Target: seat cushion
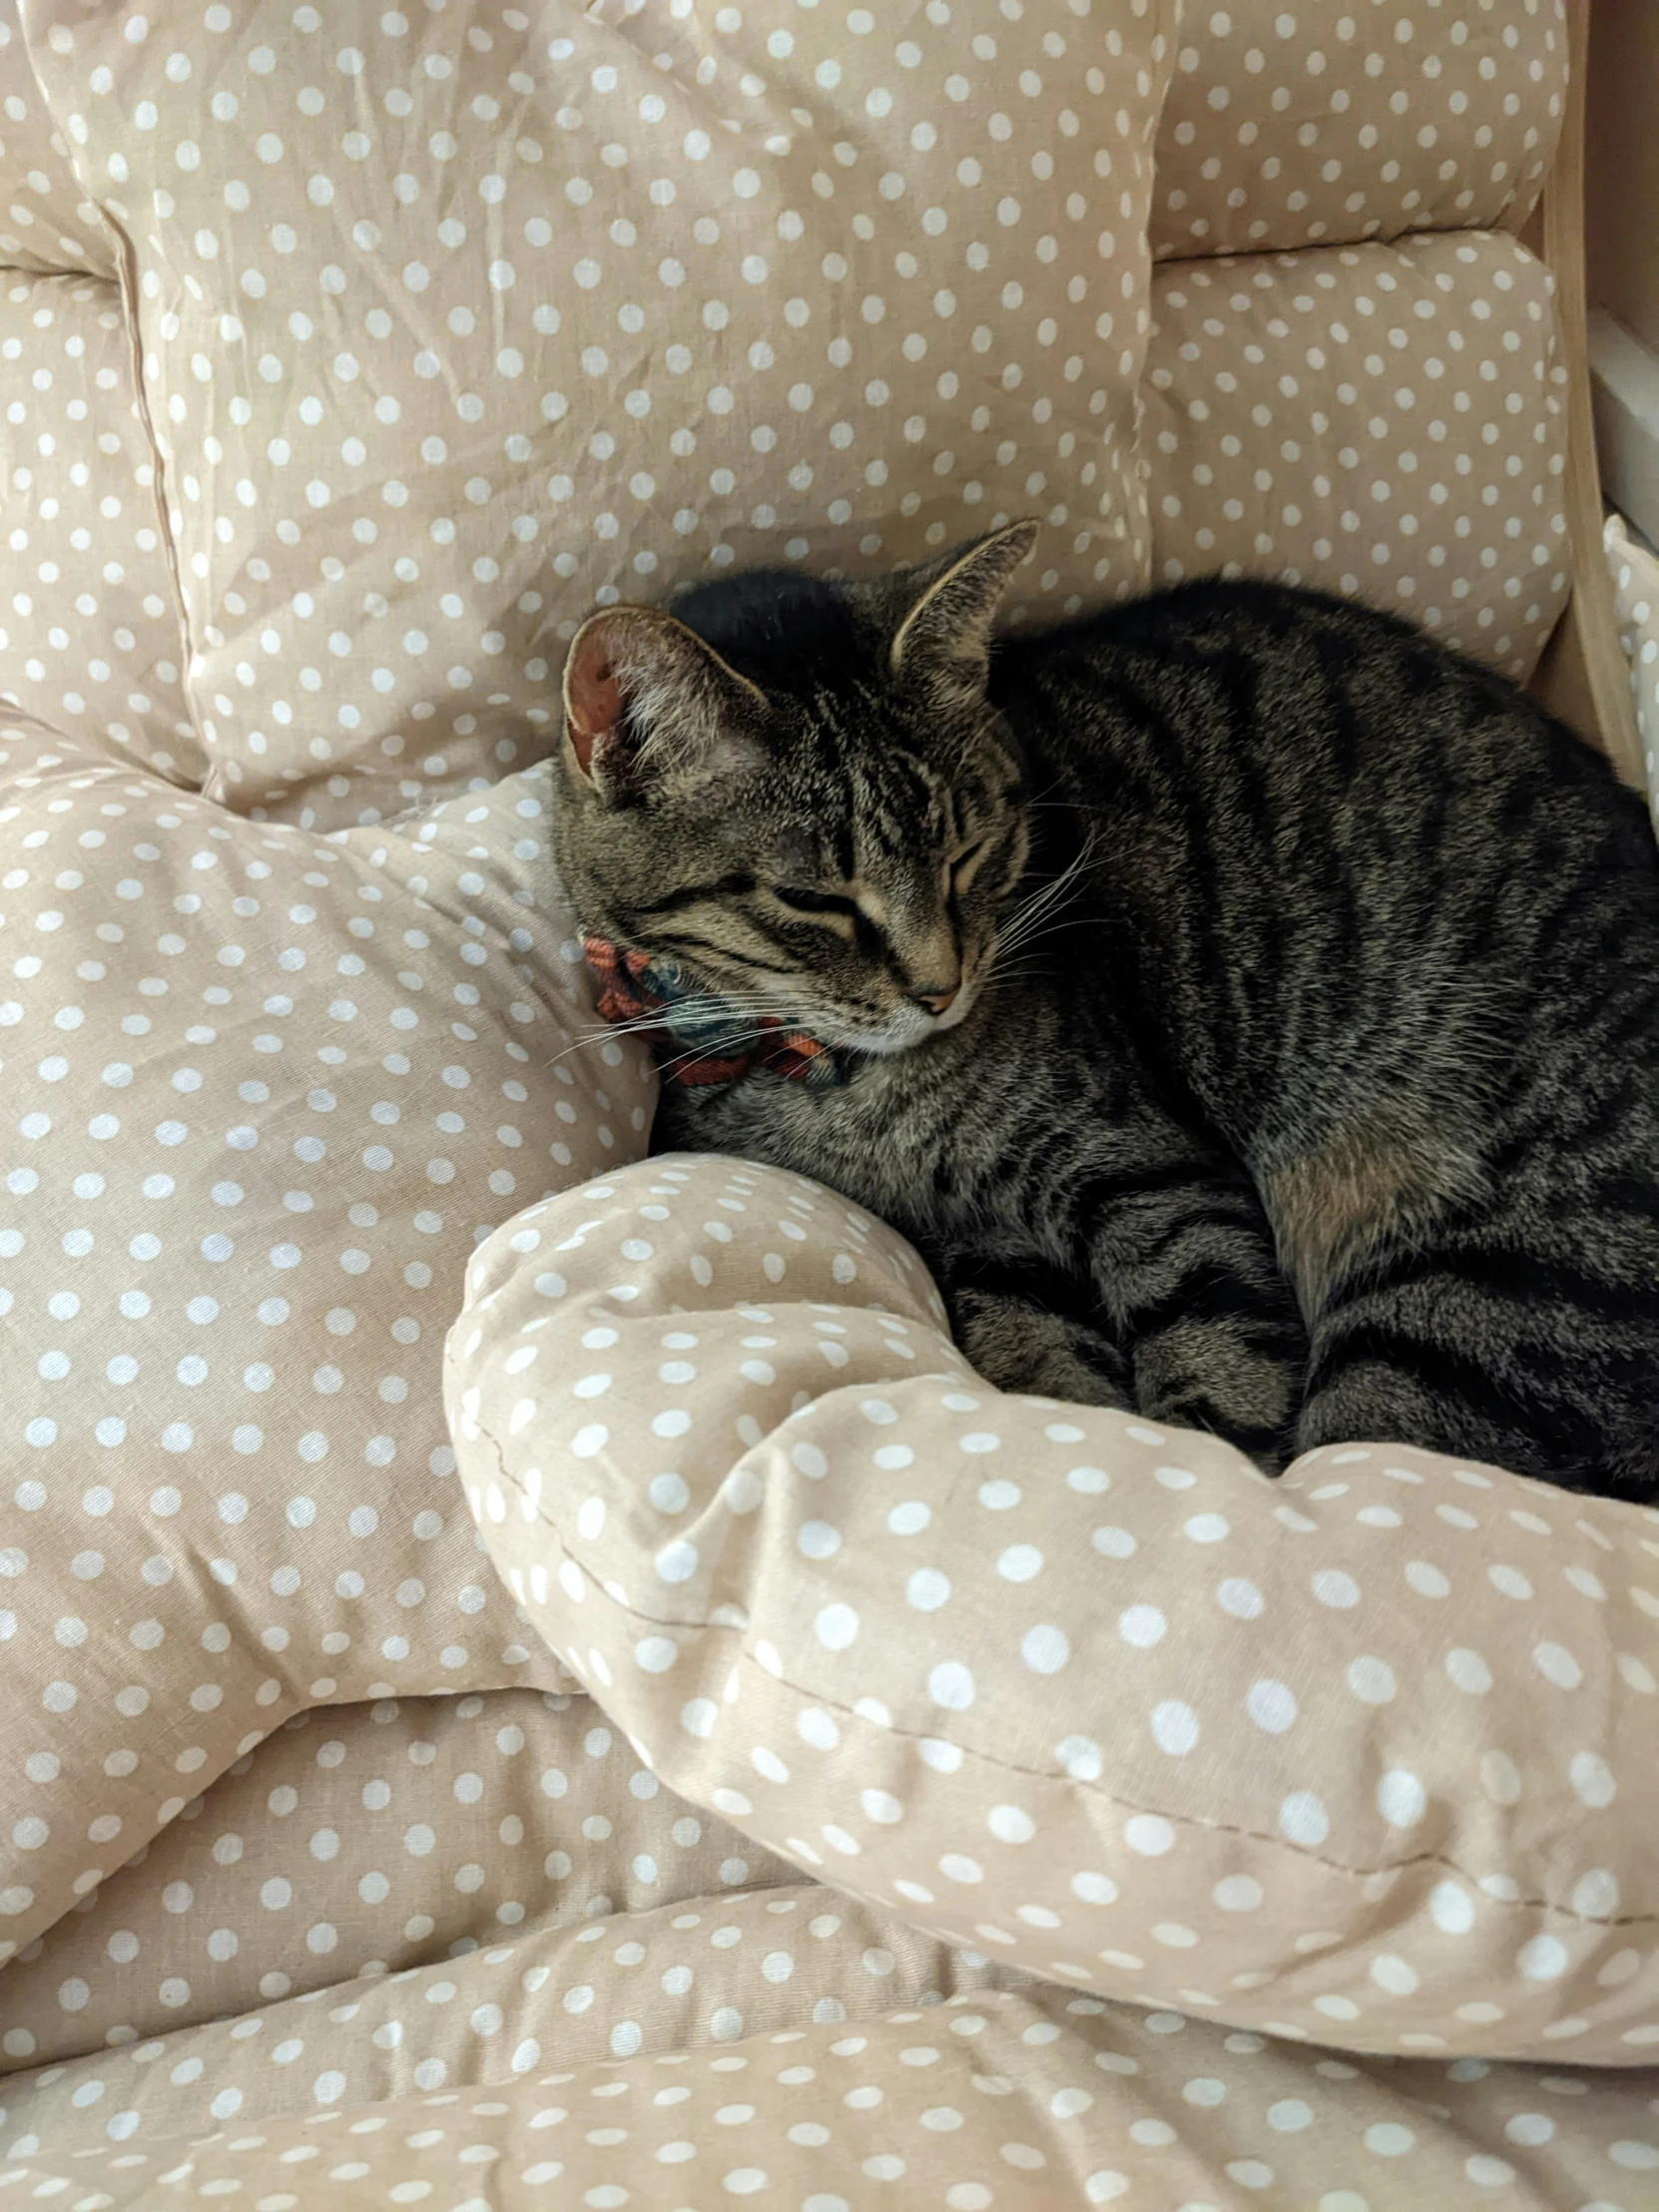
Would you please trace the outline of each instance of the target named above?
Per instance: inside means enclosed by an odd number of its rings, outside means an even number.
[[[0,2055],[8,2067],[38,2066],[230,2019],[330,1987],[377,1981],[503,1941],[557,1947],[556,1935],[611,1918],[671,1920],[691,1903],[763,1892],[751,1910],[764,1927],[766,1891],[800,1882],[793,1867],[662,1787],[595,1705],[567,1692],[507,1688],[466,1695],[391,1698],[298,1711],[186,1805],[178,1819],[7,1966]],[[415,1593],[403,1583],[395,1601],[407,1613]],[[692,2014],[686,2030],[706,2029],[708,2013]]]
[[[284,2212],[315,2205],[434,2204],[462,2212],[548,2203],[602,2212],[672,2212],[747,2201],[809,2212],[899,2202],[954,2212],[1055,2212],[1056,2206],[1291,2205],[1343,2212],[1516,2204],[1646,2212],[1659,2159],[1654,2068],[1595,2073],[1360,2058],[1353,2062],[1166,2009],[1143,2013],[1057,1987],[985,1988],[982,1960],[868,1941],[869,1918],[857,1903],[807,1891],[654,1921],[592,1924],[534,1948],[499,1942],[397,1983],[353,1990],[335,2005],[278,2003],[252,2021],[226,2022],[38,2073],[8,2098],[8,2167],[35,2196],[147,2212],[185,2189]]]

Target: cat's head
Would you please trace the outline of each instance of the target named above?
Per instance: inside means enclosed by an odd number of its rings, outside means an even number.
[[[925,566],[864,584],[830,584],[787,572],[758,572],[694,588],[669,613],[625,606],[592,616],[572,643],[564,675],[565,743],[554,842],[565,888],[584,926],[617,943],[674,959],[698,984],[760,1015],[780,1015],[831,1043],[874,1052],[900,1052],[959,1022],[982,986],[1030,845],[1020,763],[1008,730],[986,701],[990,630],[1005,583],[1033,546],[1037,525],[1019,522]]]

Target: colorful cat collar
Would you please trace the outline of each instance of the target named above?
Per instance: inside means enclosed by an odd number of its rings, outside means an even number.
[[[773,1017],[755,1017],[690,982],[673,962],[617,947],[595,935],[583,934],[584,956],[600,985],[598,1012],[609,1023],[641,1025],[659,1045],[659,1064],[664,1078],[688,1087],[726,1086],[763,1067],[789,1079],[822,1088],[841,1086],[848,1078],[843,1054]]]

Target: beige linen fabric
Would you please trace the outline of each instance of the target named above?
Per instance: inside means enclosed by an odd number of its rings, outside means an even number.
[[[7,2026],[0,2040],[6,2060],[34,2065],[254,2011],[280,1998],[397,1971],[527,1933],[796,1881],[795,1870],[665,1790],[587,1697],[505,1690],[485,1694],[300,1711],[242,1759],[84,1903],[17,1955],[0,1989]]]
[[[1185,0],[1174,73],[1159,130],[1152,238],[1158,258],[1343,243],[1430,230],[1521,228],[1536,200],[1561,126],[1567,70],[1566,0],[1235,0],[1227,7]]]
[[[864,2008],[873,1983],[846,1954],[856,1928],[821,1939],[845,1973],[846,2020],[787,2027],[595,2064],[581,2022],[632,2005],[656,1958],[656,1933],[641,1923],[587,1928],[557,1966],[502,1945],[397,1984],[346,1988],[331,2005],[293,2006],[56,2070],[25,2087],[4,2120],[7,2184],[93,2212],[230,2198],[264,2212],[427,2204],[447,2212],[532,2212],[551,2205],[634,2212],[708,2212],[747,2200],[781,2212],[854,2212],[889,2203],[942,2212],[1052,2212],[1056,2206],[1310,2207],[1315,2212],[1418,2212],[1433,2203],[1508,2212],[1648,2212],[1659,2171],[1659,2074],[1340,2059],[1167,2011],[1141,2014],[1055,1987],[1006,1992],[913,1986],[899,2009]],[[764,1925],[721,1923],[741,1940],[695,1953],[734,1996],[776,2012],[760,1946],[802,1943],[802,1921],[823,1899],[774,1896]],[[597,1997],[570,2030],[559,1969],[582,1972]],[[362,2083],[405,2084],[384,2102],[363,2101]]]
[[[1189,563],[1288,567],[1400,604],[1438,541],[1473,587],[1446,622],[1506,666],[1547,622],[1555,417],[1538,273],[1492,239],[1163,272],[1148,333],[1152,141],[1161,145],[1160,255],[1518,219],[1552,139],[1559,14],[1523,5],[1297,10],[1327,69],[1290,74],[1258,14],[1114,0],[1063,13],[966,0],[865,11],[574,7],[93,6],[0,0],[0,441],[9,565],[0,616],[0,1309],[6,1822],[0,1824],[0,2183],[86,2212],[232,2196],[270,2212],[318,2204],[782,2206],[1305,2203],[1340,2212],[1470,2201],[1644,2212],[1657,2187],[1649,1881],[1633,1840],[1652,1819],[1628,1730],[1652,1683],[1646,1570],[1615,1515],[1393,1455],[1264,1495],[1230,1463],[1116,1434],[1092,1455],[999,1406],[1001,1472],[953,1439],[986,1434],[919,1268],[819,1194],[720,1187],[685,1244],[682,1194],[574,1200],[567,1254],[510,1249],[518,1209],[639,1153],[652,1094],[638,1057],[600,1039],[545,858],[543,751],[563,640],[591,604],[750,559],[882,565],[1021,510],[1051,519],[1019,604],[1039,618]],[[582,1602],[538,1571],[500,1475],[478,1503],[538,1619],[586,1622],[579,1687],[492,1576],[453,1475],[432,1357],[473,1245],[500,1224],[544,1347],[595,1294],[619,1345],[572,1344],[558,1390],[613,1372],[581,1426],[645,1425],[644,1486],[595,1444],[571,1500]],[[1384,416],[1391,461],[1439,357],[1472,464],[1370,571],[1287,523]],[[712,1597],[717,1565],[671,1548],[749,1497],[737,1461],[813,1501],[760,1556],[791,1575],[751,1592],[738,1512],[716,1603],[773,1607],[771,1631],[711,1613],[661,1676],[617,1627],[629,1600]],[[899,1726],[972,1594],[976,1704]],[[525,1375],[473,1348],[526,1482]],[[1622,2061],[1612,2078],[1453,2058],[1474,2045]],[[690,1673],[723,1645],[765,1643],[794,1671]],[[1122,1710],[1043,1732],[1090,1669]],[[773,1467],[768,1435],[792,1418],[831,1465]],[[1024,1879],[1023,1818],[1051,1841],[1056,1895]],[[1078,1948],[1072,1987],[1022,1988],[1021,1966]],[[1078,1829],[1110,1770],[1148,1800]],[[1287,1729],[1237,1706],[1260,1679],[1297,1701]],[[1400,93],[1436,146],[1384,147]],[[1297,2047],[1296,2034],[1388,2048],[1386,2064]],[[1077,1540],[1031,1571],[1030,1515]],[[1182,1657],[1214,1641],[1237,1673],[1190,1681]],[[1259,1818],[1232,1836],[1209,1817],[1228,1788]],[[1387,371],[1352,346],[1370,296]],[[817,1625],[837,1604],[861,1614],[844,1650]],[[1143,2017],[1110,1992],[1181,2001]]]
[[[1137,2002],[1206,2011],[1237,2025],[1362,2049],[1634,2061],[1659,2040],[1652,1745],[1659,1681],[1659,1512],[1583,1499],[1494,1471],[1382,1446],[1317,1451],[1272,1484],[1227,1445],[1108,1412],[1001,1395],[976,1380],[949,1342],[911,1254],[830,1194],[771,1170],[691,1157],[643,1164],[539,1207],[480,1249],[448,1351],[447,1387],[462,1477],[486,1543],[533,1622],[670,1786],[826,1880],[1032,1972]]]
[[[85,272],[113,281],[119,271],[116,237],[98,209],[78,191],[67,145],[47,114],[22,33],[17,0],[0,0],[0,268],[44,273]]]
[[[0,698],[76,742],[124,754],[178,782],[199,785],[207,765],[184,694],[186,649],[159,501],[154,451],[133,388],[132,345],[117,288],[91,276],[12,275],[0,277],[0,529],[5,549],[4,591],[0,593]]]
[[[1,737],[6,938],[17,947],[0,1001],[6,1164],[0,1174],[0,1324],[6,1345],[4,1613],[11,1820],[0,1848],[0,1956],[52,1925],[287,1714],[308,1705],[558,1679],[551,1658],[532,1652],[460,1511],[431,1364],[474,1238],[525,1202],[643,1144],[650,1090],[616,1045],[574,1048],[591,1023],[589,987],[546,877],[544,770],[390,830],[349,830],[332,839],[241,820],[120,767],[56,750],[21,727]]]
[[[336,12],[267,0],[130,15],[33,0],[25,12],[33,56],[83,182],[132,240],[143,368],[191,643],[189,690],[220,798],[324,827],[387,812],[544,749],[562,645],[596,600],[657,596],[704,569],[768,560],[886,568],[1034,508],[1053,526],[1012,605],[1013,619],[1057,616],[1145,584],[1145,502],[1133,452],[1135,398],[1146,342],[1151,143],[1168,63],[1170,0],[1118,0],[1092,17],[907,5],[852,24],[835,12],[597,8],[366,11],[343,30]]]
[[[1620,515],[1609,516],[1605,533],[1605,547],[1613,582],[1621,639],[1630,662],[1639,730],[1642,738],[1651,809],[1659,831],[1659,557],[1632,536]]]
[[[1509,237],[1465,235],[1312,253],[1161,265],[1153,278],[1156,327],[1148,359],[1141,443],[1149,478],[1155,581],[1213,572],[1269,574],[1367,599],[1417,621],[1449,643],[1524,682],[1565,607],[1571,574],[1563,501],[1565,421],[1551,277],[1535,259]]]

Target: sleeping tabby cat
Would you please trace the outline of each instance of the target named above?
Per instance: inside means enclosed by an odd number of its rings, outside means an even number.
[[[1602,1493],[1659,1501],[1659,867],[1644,811],[1598,756],[1499,679],[1380,612],[1272,584],[1200,582],[993,649],[994,610],[1036,527],[1019,523],[927,567],[859,586],[768,572],[695,587],[670,615],[624,607],[592,617],[570,649],[557,862],[585,925],[614,944],[648,952],[745,1019],[795,1022],[832,1049],[840,1082],[804,1083],[765,1068],[731,1085],[665,1088],[658,1142],[767,1160],[824,1180],[906,1233],[937,1273],[963,1351],[991,1382],[1216,1431],[1274,1469],[1293,1451],[1347,1438],[1409,1442]]]

